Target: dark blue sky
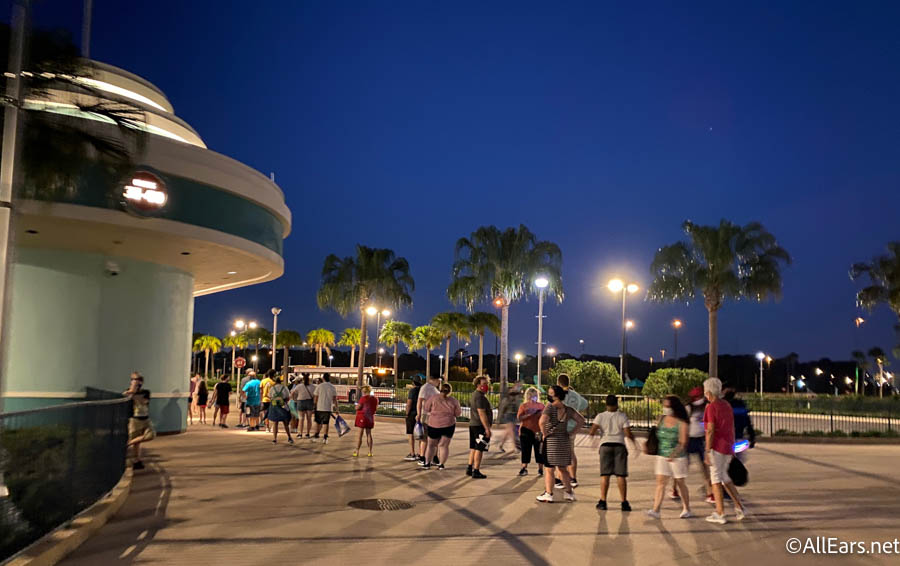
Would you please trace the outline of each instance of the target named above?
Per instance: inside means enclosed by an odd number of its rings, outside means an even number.
[[[273,302],[284,308],[280,326],[306,331],[322,325],[336,331],[359,323],[317,310],[315,297],[322,260],[328,253],[351,254],[356,243],[390,248],[409,259],[416,282],[415,307],[399,317],[417,325],[450,306],[445,297],[455,240],[484,224],[523,225],[563,248],[566,302],[547,308],[546,342],[564,351],[577,352],[577,339],[586,339],[588,353],[616,354],[620,340],[617,302],[603,286],[610,276],[621,274],[646,286],[654,249],[681,238],[680,222],[762,221],[793,255],[781,303],[726,305],[720,314],[720,347],[723,354],[765,350],[779,357],[795,350],[803,358],[847,358],[854,347],[894,346],[893,317],[886,309],[877,311],[856,337],[855,285],[847,276],[849,264],[882,253],[885,242],[900,238],[895,214],[900,206],[900,58],[900,4],[886,2],[710,4],[579,2],[212,2],[96,0],[92,57],[140,74],[165,90],[179,115],[199,130],[209,147],[276,176],[294,216],[294,230],[285,244],[286,273],[276,282],[196,300],[196,329],[222,335],[236,315],[268,321]],[[677,316],[685,321],[679,352],[706,352],[706,313],[701,304],[660,306],[636,300],[628,308],[637,325],[628,350],[644,358],[673,343],[668,321]],[[511,351],[534,349],[536,300],[511,308]],[[69,9],[77,31],[80,6]]]

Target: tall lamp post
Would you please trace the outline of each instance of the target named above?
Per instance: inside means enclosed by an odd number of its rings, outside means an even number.
[[[639,290],[638,285],[634,283],[626,284],[620,279],[611,279],[607,286],[610,291],[614,293],[622,292],[622,352],[620,358],[620,376],[624,384],[625,378],[626,336],[627,327],[626,320],[626,298],[628,294],[633,294]]]
[[[258,372],[258,355],[260,340],[259,335],[257,335],[255,353],[252,359],[254,366],[254,372]],[[258,327],[257,322],[253,321],[247,324],[248,330],[254,330]]]
[[[524,356],[520,353],[516,353],[514,357],[516,361],[516,379],[518,383],[520,376],[520,363]]]
[[[763,363],[767,357],[765,353],[761,351],[756,353],[756,357],[759,362],[759,394],[761,398],[763,394]]]
[[[550,369],[555,366],[556,360],[556,354],[557,352],[555,348],[551,347],[550,346],[547,350],[547,354],[551,356],[551,360],[552,364]]]
[[[376,316],[376,328],[375,326],[376,334],[376,347],[380,342],[380,334],[381,330],[380,325],[380,320],[381,316],[388,318],[392,314],[390,310],[385,308],[377,311]],[[380,358],[378,364],[380,367]]]
[[[854,394],[859,394],[859,384],[860,370],[859,363],[857,363],[855,369],[855,377]],[[857,317],[854,321],[858,331],[864,322],[865,324],[865,319],[861,317]],[[857,340],[859,336],[859,333],[856,334]],[[865,387],[864,385],[863,396],[865,393]]]
[[[272,346],[272,369],[275,370],[276,366],[277,357],[275,354],[277,346],[277,325],[278,315],[281,313],[282,309],[277,307],[272,307],[271,312],[273,316]],[[286,380],[286,367],[285,369],[285,382]]]
[[[232,360],[231,362],[232,376],[231,378],[233,382],[236,378],[235,373],[235,367],[234,363],[235,361],[236,345],[232,344]],[[233,338],[237,336],[237,332],[234,330],[230,331],[230,336]]]
[[[579,342],[581,350],[581,358],[585,357],[584,356],[585,350],[585,342],[583,339],[579,339]]]
[[[443,371],[444,355],[440,353],[439,358],[440,362],[439,371],[439,375],[441,376],[443,375]]]
[[[674,338],[673,361],[673,367],[677,367],[678,353],[678,332],[683,323],[680,319],[674,319],[672,322],[672,326],[674,330]]]
[[[549,284],[549,280],[545,276],[540,276],[534,280],[534,284],[538,289],[539,300],[538,323],[537,354],[537,380],[536,384],[539,389],[541,385],[542,357],[542,335],[543,313],[544,293]],[[517,371],[517,382],[518,380],[518,369]]]
[[[633,320],[627,320],[625,323],[625,333],[633,328],[635,324]],[[623,361],[627,355],[627,336],[626,334],[623,344]]]

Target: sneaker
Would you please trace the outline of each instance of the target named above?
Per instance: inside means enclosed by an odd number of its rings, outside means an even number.
[[[439,464],[437,467],[438,470],[444,470],[445,468],[444,464]]]
[[[713,513],[706,517],[706,521],[711,523],[722,524],[726,524],[727,521],[724,515],[720,515],[714,511]]]
[[[223,424],[219,425],[221,426],[221,428],[225,429],[229,428],[228,425],[227,425],[223,423]]]
[[[660,519],[660,513],[652,509],[649,509],[645,511],[645,514],[649,517],[656,519]]]
[[[277,440],[273,439],[272,442],[273,444],[277,444]]]
[[[740,521],[744,520],[746,516],[745,509],[736,507],[735,510],[735,520]]]
[[[420,464],[424,464],[425,461],[424,456],[420,455],[416,458]]]
[[[145,467],[142,461],[135,461],[132,466],[134,471],[135,470],[141,470],[145,468]]]
[[[551,503],[554,501],[553,496],[553,495],[547,492],[545,492],[535,498],[539,502]]]
[[[413,454],[409,454],[403,459],[406,461],[416,461],[419,459]]]
[[[294,444],[294,442],[293,438],[289,438],[288,441],[289,444],[292,445]]]
[[[236,425],[236,428],[245,428],[248,426],[245,424],[240,424]]]
[[[599,510],[607,510],[607,502],[604,500],[599,500],[596,505],[595,507]]]
[[[563,482],[561,480],[557,480],[554,485],[554,487],[558,489],[562,489],[565,487]]]
[[[470,464],[468,467],[467,465],[466,474],[468,476],[472,476],[473,470],[472,466]]]
[[[373,457],[373,453],[371,452],[370,451],[367,455],[367,457]]]
[[[355,451],[352,453],[352,457],[358,457],[358,453],[359,452]]]
[[[679,518],[684,519],[693,518],[695,515],[689,510],[684,510],[679,516]]]
[[[505,451],[503,447],[501,445],[498,450],[498,453],[502,454],[506,452]]]
[[[539,466],[537,474],[539,476],[543,476],[544,474],[544,472],[543,467],[541,467]]]
[[[578,485],[577,479],[576,478],[572,478],[570,481],[570,484],[572,488],[576,488]]]
[[[432,464],[430,463],[425,463],[420,465],[423,470],[430,470],[432,466]]]
[[[418,466],[423,467],[427,465],[430,465],[430,463],[426,464],[427,463],[423,460],[418,460],[417,463]]]
[[[575,496],[574,491],[570,492],[564,492],[564,497],[566,501],[572,502],[576,501],[576,497]]]
[[[319,434],[315,434],[312,438],[312,439],[317,441],[320,437],[319,438]]]
[[[326,434],[323,438],[323,444],[327,444],[328,442],[328,437]]]
[[[306,434],[305,434],[304,438],[309,439],[310,439],[310,434],[308,433]]]
[[[713,495],[709,495],[705,497],[705,502],[712,505],[715,505],[715,499]]]
[[[528,473],[527,468],[521,468],[517,475],[520,477],[524,477],[527,476]]]
[[[440,463],[439,458],[435,455],[432,460],[432,464],[435,465],[439,465]]]
[[[488,477],[479,471],[481,470],[474,469],[476,470],[473,470],[471,478],[475,479],[485,479]]]
[[[628,501],[623,501],[621,504],[621,511],[628,512],[630,512],[632,509]]]

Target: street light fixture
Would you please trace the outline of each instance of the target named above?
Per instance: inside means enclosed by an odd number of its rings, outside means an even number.
[[[439,370],[439,375],[443,376],[443,368],[444,356],[445,355],[441,354],[439,356],[440,363]]]
[[[555,348],[551,347],[550,346],[547,350],[547,354],[551,356],[552,360],[552,365],[555,366],[556,360],[555,361],[557,351]]]
[[[673,361],[673,367],[677,367],[678,354],[678,332],[683,324],[681,320],[676,318],[672,321],[672,325],[674,332],[674,338]]]
[[[767,357],[765,353],[761,351],[756,353],[756,357],[759,362],[759,392],[761,398],[763,394],[763,363]]]
[[[524,356],[520,353],[515,353],[514,357],[516,361],[517,367],[516,377],[518,383],[520,376],[520,363]]]
[[[625,317],[626,315],[626,300],[627,294],[632,294],[638,291],[639,287],[634,283],[626,284],[620,279],[616,278],[609,281],[607,287],[613,293],[622,293],[622,351],[620,359],[620,377],[624,384],[625,378],[626,340],[626,332],[629,327]]]
[[[583,358],[585,351],[585,343],[584,339],[579,339],[579,343],[581,348],[581,357]]]
[[[271,369],[275,370],[276,368],[277,356],[275,356],[277,345],[277,324],[278,316],[282,311],[282,309],[277,307],[272,307],[270,311],[273,316],[272,347],[272,365]],[[285,379],[286,377],[286,366],[285,369]]]
[[[330,354],[328,355],[329,363],[329,367],[333,367],[333,362],[334,356]]]
[[[538,323],[537,354],[537,385],[539,389],[541,382],[542,359],[542,335],[543,313],[544,293],[549,284],[549,280],[543,276],[539,276],[534,280],[534,284],[538,289],[539,300]],[[518,372],[517,374],[517,382],[518,380]]]

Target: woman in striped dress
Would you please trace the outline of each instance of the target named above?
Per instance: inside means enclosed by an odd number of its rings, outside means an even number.
[[[568,391],[557,385],[553,385],[548,392],[548,399],[549,403],[542,413],[539,424],[545,439],[545,490],[536,500],[540,502],[553,502],[554,468],[558,468],[564,485],[566,501],[576,501],[567,469],[572,460],[572,447],[570,443],[567,428],[567,420],[575,420],[577,430],[584,426],[584,418],[575,410],[562,404]]]

